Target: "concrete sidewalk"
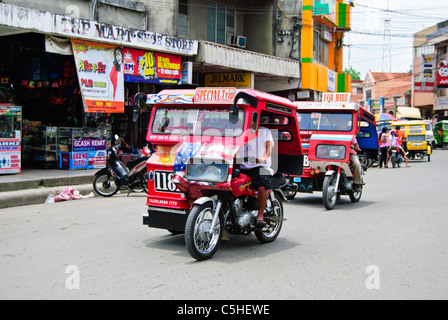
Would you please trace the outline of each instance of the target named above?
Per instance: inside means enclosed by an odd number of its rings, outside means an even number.
[[[94,175],[99,169],[85,170],[76,170],[72,171],[57,169],[29,169],[23,168],[21,173],[13,175],[0,175],[0,209],[4,208],[34,204],[44,204],[49,194],[56,196],[61,192],[65,186],[69,186],[79,191],[81,195],[85,196],[93,192],[93,188],[92,184]]]

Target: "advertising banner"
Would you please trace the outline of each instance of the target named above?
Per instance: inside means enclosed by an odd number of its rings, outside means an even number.
[[[76,67],[83,100],[84,104],[85,112],[110,113],[124,113],[124,89],[123,56],[123,49],[117,46],[74,40],[72,38],[72,44]]]
[[[181,79],[182,65],[180,56],[128,48],[124,48],[124,80],[127,82],[147,83],[168,84],[181,84]]]
[[[439,64],[436,76],[436,84],[439,88],[448,87],[448,61],[444,60],[441,60]]]
[[[0,139],[0,174],[4,174],[19,173],[21,172],[21,139]]]

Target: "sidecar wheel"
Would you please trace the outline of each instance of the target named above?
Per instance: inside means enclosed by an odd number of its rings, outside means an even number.
[[[265,212],[264,218],[267,223],[266,227],[261,230],[256,230],[255,234],[258,240],[262,243],[266,243],[273,242],[278,236],[282,227],[284,214],[283,205],[281,199],[278,195],[275,195],[275,199],[276,200],[272,201],[268,198],[267,205],[268,213]],[[277,212],[274,208],[278,209]]]
[[[334,174],[330,176],[325,176],[323,184],[322,193],[323,191],[323,203],[327,210],[331,210],[335,207],[337,200],[337,194],[338,192],[336,184],[337,179],[336,178],[336,174]]]
[[[355,191],[350,191],[348,194],[350,199],[352,203],[355,203],[360,201],[362,195],[362,191],[357,192]]]
[[[185,233],[185,243],[188,251],[193,258],[200,261],[210,259],[216,252],[220,243],[222,228],[219,218],[212,233],[209,232],[214,214],[212,204],[209,202],[201,205],[195,205],[190,212],[186,222]]]

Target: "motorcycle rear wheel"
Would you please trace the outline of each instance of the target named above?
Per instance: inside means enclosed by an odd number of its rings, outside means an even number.
[[[213,218],[213,205],[209,202],[201,205],[195,205],[190,212],[186,222],[185,233],[185,243],[188,251],[192,257],[199,261],[210,259],[216,252],[220,243],[222,231],[220,220],[221,216],[218,219],[212,233],[209,232]]]
[[[281,199],[278,195],[275,195],[275,199],[276,200],[272,201],[268,198],[267,204],[267,208],[271,209],[268,214],[268,215],[264,217],[267,222],[266,227],[261,230],[256,230],[255,234],[258,240],[262,243],[266,243],[273,242],[278,236],[282,227],[284,214],[283,205]],[[274,210],[275,207],[279,211]]]
[[[95,191],[95,192],[102,196],[106,197],[110,197],[114,195],[118,192],[119,188],[114,178],[111,176],[107,174],[101,174],[103,175],[99,175],[95,176],[93,183],[93,187]]]
[[[141,172],[140,175],[137,179],[139,179],[139,183],[136,187],[132,188],[132,191],[137,193],[146,192],[144,193],[148,194],[148,184],[147,171],[145,170]]]
[[[332,174],[331,176],[325,176],[322,189],[323,197],[323,203],[327,210],[332,210],[335,206],[337,201],[337,197],[338,191],[336,188],[336,180],[337,182],[336,174]]]

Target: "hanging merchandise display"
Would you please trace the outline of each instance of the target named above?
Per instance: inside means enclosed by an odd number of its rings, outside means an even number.
[[[109,113],[124,113],[124,90],[123,57],[123,48],[118,46],[76,40],[72,40],[72,44],[76,67],[84,105],[85,112]]]

